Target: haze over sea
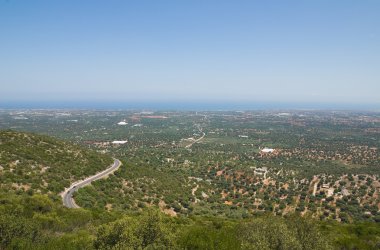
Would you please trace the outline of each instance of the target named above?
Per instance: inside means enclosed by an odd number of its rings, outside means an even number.
[[[380,105],[362,104],[323,103],[302,103],[296,102],[292,103],[278,102],[247,102],[243,103],[225,102],[81,102],[75,101],[77,102],[0,102],[0,109],[85,109],[108,110],[144,110],[166,111],[170,110],[181,111],[211,111],[224,110],[228,111],[247,110],[347,110],[360,111],[364,110],[369,111],[380,111]]]

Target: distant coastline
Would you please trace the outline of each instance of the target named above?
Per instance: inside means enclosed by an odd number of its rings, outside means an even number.
[[[346,110],[369,111],[380,111],[380,103],[372,104],[359,104],[337,103],[309,103],[271,102],[189,102],[110,102],[102,101],[98,102],[84,101],[62,101],[52,102],[44,101],[38,102],[34,101],[28,102],[24,101],[20,102],[13,101],[11,102],[0,102],[0,109],[85,109],[108,110],[140,110],[145,109],[158,111],[163,110],[190,111],[219,111],[256,110]]]

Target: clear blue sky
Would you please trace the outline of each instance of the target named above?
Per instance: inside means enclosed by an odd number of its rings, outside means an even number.
[[[95,101],[142,102],[146,101],[187,102],[300,102],[380,104],[380,1],[376,0],[261,1],[212,1],[204,0],[180,1],[150,0],[122,1],[102,0],[73,1],[0,0],[0,102],[33,101]]]

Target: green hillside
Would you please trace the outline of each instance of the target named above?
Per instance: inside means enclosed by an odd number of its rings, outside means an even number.
[[[87,150],[79,146],[63,141],[55,139],[51,137],[34,134],[11,131],[0,131],[0,185],[1,189],[9,191],[49,194],[57,194],[61,192],[74,181],[93,174],[106,168],[112,161],[111,157],[103,155],[91,150]]]
[[[99,171],[112,162],[112,158],[54,138],[34,134],[9,131],[1,131],[0,136],[0,184],[0,249],[300,249],[378,249],[380,238],[380,229],[377,223],[342,224],[332,221],[320,221],[295,214],[291,216],[279,217],[268,213],[245,219],[231,219],[218,217],[183,215],[171,217],[152,207],[146,207],[136,210],[129,209],[108,211],[94,207],[75,209],[67,209],[57,195],[71,182]],[[95,184],[113,186],[113,177]],[[164,180],[171,177],[163,174],[160,178]],[[126,168],[131,171],[131,165],[125,162]],[[170,188],[174,182],[162,187]],[[118,170],[115,175],[121,175]],[[136,168],[133,173],[138,174]]]

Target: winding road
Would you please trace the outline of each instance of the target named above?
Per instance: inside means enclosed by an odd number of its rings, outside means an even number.
[[[87,185],[91,183],[91,182],[105,177],[117,170],[122,164],[120,160],[116,159],[114,159],[114,163],[108,168],[103,171],[92,176],[86,178],[86,179],[78,181],[74,183],[62,193],[63,205],[69,208],[79,208],[79,207],[75,202],[73,198],[73,193],[77,191],[78,189]]]
[[[201,137],[195,140],[190,144],[185,147],[186,148],[190,148],[193,144],[197,143],[202,140],[205,136],[205,133],[203,132],[202,131],[203,135]]]

